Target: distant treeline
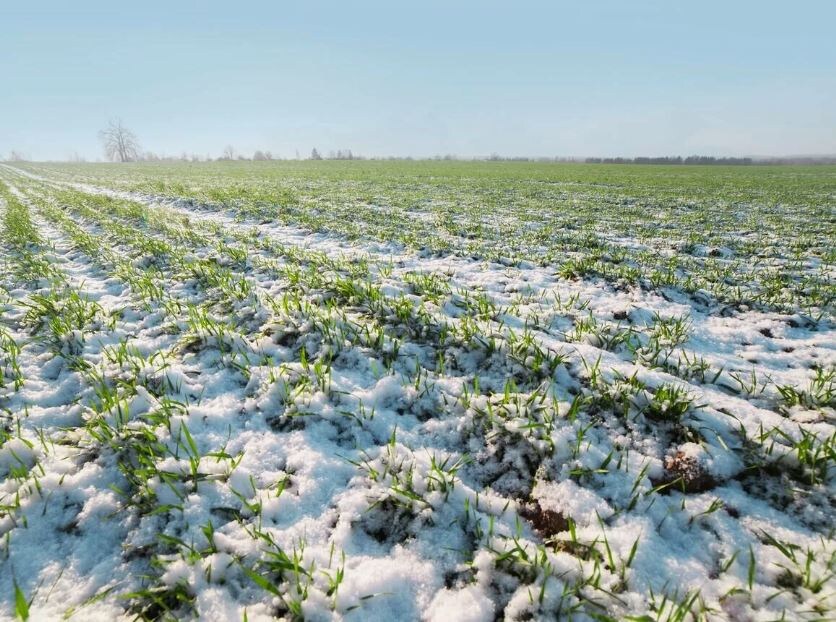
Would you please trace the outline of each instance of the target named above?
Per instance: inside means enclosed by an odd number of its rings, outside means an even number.
[[[689,165],[750,165],[756,162],[752,158],[748,157],[741,158],[731,157],[695,156],[684,157],[679,156],[622,158],[623,157],[611,158],[586,158],[583,162],[593,164],[647,164],[678,165],[682,164]]]
[[[282,157],[265,150],[257,150],[251,155],[243,154],[228,145],[220,156],[181,153],[179,156],[161,155],[150,151],[138,152],[125,161],[166,162],[180,161],[201,162],[225,161],[316,160],[429,161],[566,163],[585,164],[689,165],[797,165],[836,164],[836,155],[764,157],[720,157],[697,155],[688,156],[636,157],[624,157],[506,156],[495,153],[486,156],[463,156],[449,154],[420,157],[404,156],[365,156],[348,149],[320,152],[315,147],[307,157],[298,153],[293,157]],[[13,149],[5,159],[0,156],[0,161],[21,162],[30,159]],[[63,161],[86,162],[85,158],[75,153]]]
[[[583,162],[591,164],[650,164],[673,165],[763,165],[836,164],[836,156],[757,157],[759,158],[746,157],[741,158],[731,157],[693,156],[684,157],[678,156],[674,157],[647,157],[625,158],[585,158]]]

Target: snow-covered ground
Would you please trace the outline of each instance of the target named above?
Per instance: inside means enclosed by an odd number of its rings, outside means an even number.
[[[294,618],[363,620],[626,619],[824,619],[836,608],[833,477],[836,463],[836,333],[829,309],[818,318],[753,306],[732,308],[705,294],[561,276],[552,266],[422,253],[382,241],[352,240],[183,201],[29,174],[5,167],[0,170],[0,230],[4,243],[0,304],[0,618],[27,610],[32,619],[200,618],[210,620]],[[618,246],[640,247],[641,241],[618,238]]]

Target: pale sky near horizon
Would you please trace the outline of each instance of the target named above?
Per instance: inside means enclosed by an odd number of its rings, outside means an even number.
[[[138,135],[143,148],[168,156],[184,152],[218,156],[228,143],[244,154],[260,148],[284,157],[342,149],[369,156],[454,154],[473,156],[492,154],[540,156],[733,155],[836,154],[836,2],[826,0],[689,2],[655,0],[566,2],[437,2],[277,2],[143,1],[130,4],[110,1],[0,1],[0,156],[15,148],[33,159],[65,159],[75,152],[90,159],[103,155],[96,132],[117,116]]]

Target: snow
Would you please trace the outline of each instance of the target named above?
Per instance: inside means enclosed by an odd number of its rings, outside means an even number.
[[[549,482],[538,482],[532,491],[532,497],[545,509],[559,513],[565,516],[571,516],[581,526],[591,526],[597,524],[599,519],[608,519],[614,514],[613,510],[607,502],[593,492],[579,486],[571,480],[565,480],[559,483]]]
[[[445,622],[449,620],[457,620],[463,622],[489,622],[493,620],[495,615],[495,608],[493,603],[478,586],[471,586],[458,590],[444,589],[437,594],[430,605],[426,615],[428,622]]]

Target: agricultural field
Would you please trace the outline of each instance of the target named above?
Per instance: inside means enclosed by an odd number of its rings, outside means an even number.
[[[0,619],[415,620],[824,620],[836,612],[836,167],[714,167],[445,162],[326,162],[0,164]]]

